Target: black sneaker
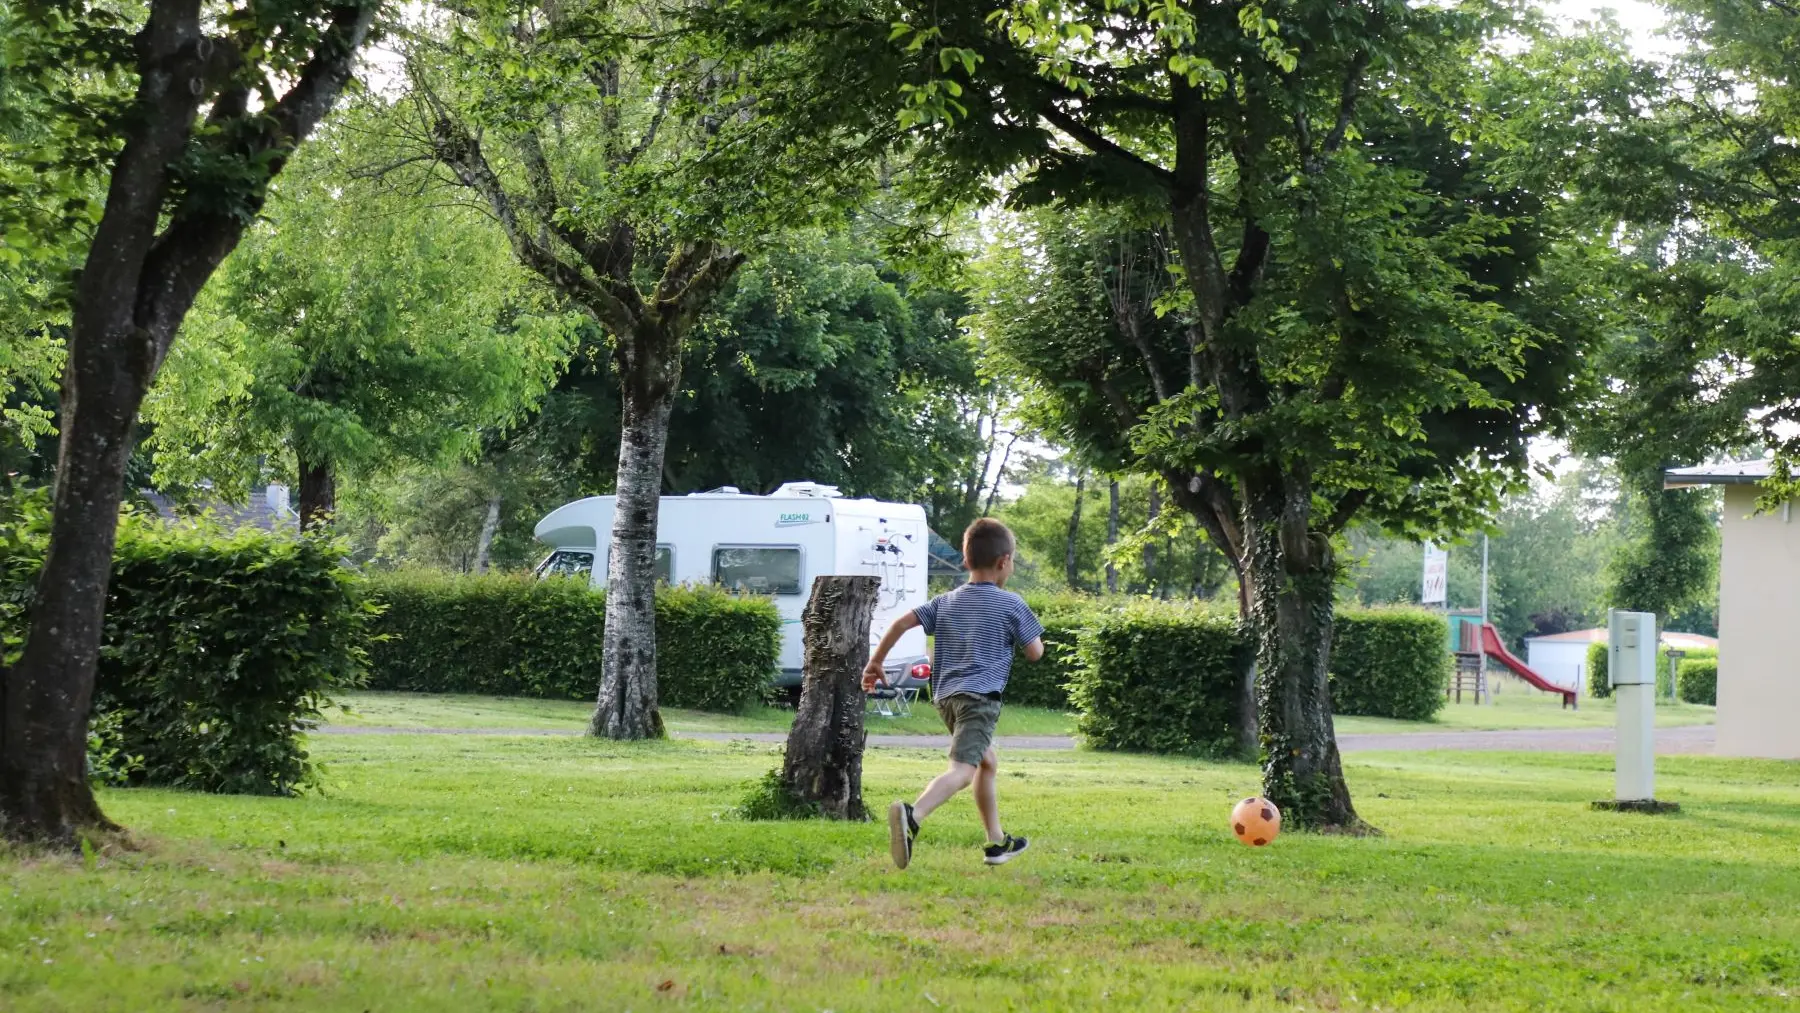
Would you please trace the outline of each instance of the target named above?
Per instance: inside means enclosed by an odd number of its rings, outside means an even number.
[[[919,825],[915,819],[913,805],[901,801],[895,801],[890,805],[888,816],[890,835],[890,854],[897,868],[904,869],[908,867],[912,854],[914,841],[919,833]]]
[[[989,865],[999,865],[1008,862],[1015,856],[1025,851],[1029,845],[1028,839],[1007,834],[1003,842],[996,844],[989,844],[984,847],[985,863]]]

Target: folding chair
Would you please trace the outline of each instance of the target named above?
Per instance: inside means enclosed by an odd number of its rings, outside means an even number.
[[[910,715],[911,705],[917,694],[916,689],[893,686],[884,676],[866,696],[866,704],[882,717],[906,717]]]

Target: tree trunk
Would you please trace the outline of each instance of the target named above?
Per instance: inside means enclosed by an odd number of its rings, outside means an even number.
[[[817,576],[804,615],[804,672],[801,699],[787,742],[781,779],[793,800],[816,805],[827,818],[862,821],[868,818],[861,791],[862,756],[865,742],[864,705],[860,675],[870,656],[869,631],[880,579],[872,576]]]
[[[297,494],[297,508],[301,530],[310,530],[328,526],[335,511],[335,477],[333,468],[329,461],[310,461],[302,456],[299,461],[300,472]]]
[[[192,302],[261,205],[265,184],[335,102],[377,10],[374,5],[336,6],[310,52],[286,52],[304,63],[283,95],[260,106],[253,120],[243,115],[244,100],[209,90],[208,81],[238,80],[221,47],[205,38],[199,4],[157,2],[135,37],[138,87],[107,182],[105,204],[75,286],[59,418],[61,430],[50,540],[33,598],[25,647],[17,667],[0,671],[0,836],[72,844],[84,827],[110,828],[86,782],[86,738],[120,506],[137,410]],[[220,212],[214,186],[192,186],[169,207],[173,168],[187,151],[202,100],[213,102],[208,118],[231,143],[213,150],[241,161],[220,171],[248,188],[248,214]],[[253,35],[243,41],[261,48],[271,40]]]
[[[995,472],[981,516],[985,518],[990,514],[996,502],[1002,480],[1013,448],[1020,438],[1019,434],[1012,434],[1001,457],[998,470]]]
[[[1065,555],[1065,575],[1068,586],[1072,589],[1079,589],[1079,573],[1077,547],[1077,538],[1084,499],[1086,470],[1078,472],[1075,490],[1075,500],[1067,532]]]
[[[1154,541],[1147,539],[1142,551],[1146,593],[1154,593],[1155,589],[1164,582],[1159,580],[1156,567],[1157,557]],[[1160,514],[1161,499],[1159,486],[1153,481],[1149,484],[1147,516],[1149,525],[1154,526]]]
[[[655,561],[661,474],[673,398],[671,389],[653,397],[626,391],[617,475],[615,516],[608,569],[602,676],[597,708],[591,723],[591,734],[613,739],[663,738],[664,729],[657,702],[655,615]]]
[[[133,374],[137,362],[126,334],[98,332],[78,306],[64,379],[62,421],[50,544],[31,605],[26,646],[17,666],[4,673],[0,719],[0,835],[70,846],[84,828],[111,829],[88,786],[86,767],[87,731],[119,510],[136,411],[145,387]]]
[[[489,567],[490,549],[498,527],[502,497],[496,492],[488,500],[484,521],[478,537],[473,565],[474,572],[478,574],[487,574]]]
[[[1264,768],[1264,792],[1296,827],[1355,829],[1361,827],[1343,777],[1332,717],[1327,670],[1333,625],[1335,564],[1327,537],[1309,529],[1311,489],[1305,478],[1289,475],[1244,482],[1250,624],[1257,642],[1257,707]]]
[[[1119,482],[1115,479],[1109,482],[1109,507],[1107,541],[1109,549],[1116,544],[1118,537],[1120,506]],[[1109,553],[1105,568],[1105,582],[1108,593],[1116,594],[1118,590],[1118,570]]]

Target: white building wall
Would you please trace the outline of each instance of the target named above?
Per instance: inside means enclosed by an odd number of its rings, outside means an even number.
[[[1526,665],[1544,678],[1561,686],[1574,689],[1582,689],[1584,685],[1586,660],[1589,644],[1585,642],[1580,642],[1528,639],[1526,643],[1527,652]]]
[[[1800,511],[1787,508],[1751,517],[1757,486],[1725,486],[1720,581],[1720,636],[1716,754],[1724,756],[1800,759],[1800,641],[1795,624],[1800,612]]]

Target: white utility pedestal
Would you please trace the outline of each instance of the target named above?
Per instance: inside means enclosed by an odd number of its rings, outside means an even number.
[[[1609,681],[1616,704],[1616,768],[1615,799],[1609,803],[1595,803],[1598,808],[1654,812],[1673,811],[1676,804],[1655,802],[1655,745],[1654,738],[1657,643],[1657,627],[1655,614],[1614,610],[1609,613]]]

